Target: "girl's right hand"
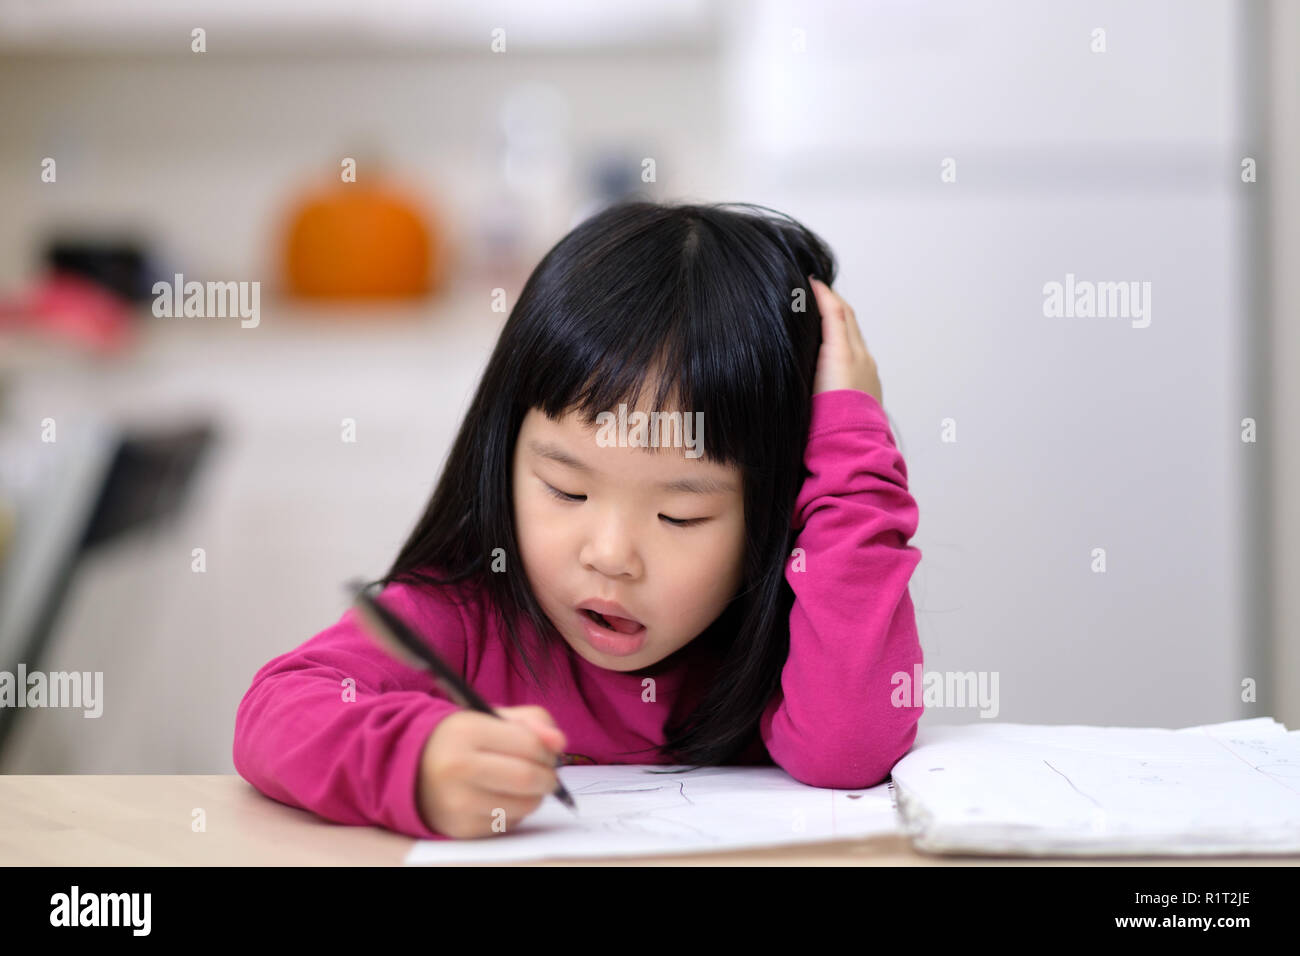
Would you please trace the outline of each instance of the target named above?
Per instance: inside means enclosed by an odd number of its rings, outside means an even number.
[[[503,816],[506,829],[520,822],[540,805],[545,796],[557,788],[556,760],[566,745],[565,736],[545,709],[536,705],[494,708],[502,719],[464,708],[443,717],[424,745],[418,777],[417,798],[421,814],[427,826],[446,836],[456,838],[477,837],[494,833],[494,822]]]

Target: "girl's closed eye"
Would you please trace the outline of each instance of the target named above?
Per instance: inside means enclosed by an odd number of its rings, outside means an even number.
[[[578,503],[586,499],[586,495],[574,495],[556,489],[547,482],[543,482],[549,494],[561,501],[573,503]],[[675,527],[689,527],[697,525],[710,519],[706,517],[687,519],[677,519],[664,515],[660,515],[665,521]]]
[[[575,502],[579,502],[585,499],[586,495],[574,495],[560,491],[547,483],[543,482],[548,491],[551,495],[564,501]]]

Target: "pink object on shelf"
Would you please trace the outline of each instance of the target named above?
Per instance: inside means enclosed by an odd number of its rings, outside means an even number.
[[[118,351],[131,340],[130,305],[114,293],[91,281],[73,274],[56,272],[44,275],[18,295],[0,300],[0,328],[14,328],[45,333],[59,340],[104,353]]]

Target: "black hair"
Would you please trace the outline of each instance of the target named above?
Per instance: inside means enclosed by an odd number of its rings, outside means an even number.
[[[666,727],[662,754],[674,763],[724,765],[746,747],[756,732],[760,715],[776,691],[789,649],[789,616],[794,598],[784,572],[794,544],[793,508],[802,481],[822,323],[808,276],[833,284],[837,263],[822,239],[788,216],[752,203],[676,204],[634,200],[611,205],[577,225],[546,253],[529,277],[504,326],[427,507],[380,584],[474,585],[483,590],[510,644],[539,686],[543,686],[516,625],[526,615],[543,642],[564,641],[535,600],[524,573],[492,573],[493,550],[501,548],[508,569],[521,569],[512,507],[512,467],[516,440],[525,413],[537,407],[554,421],[575,410],[586,421],[624,401],[633,409],[648,377],[659,380],[654,405],[704,413],[712,435],[703,452],[709,461],[742,468],[746,539],[741,589],[696,641],[708,641],[721,657],[720,670],[695,711]]]

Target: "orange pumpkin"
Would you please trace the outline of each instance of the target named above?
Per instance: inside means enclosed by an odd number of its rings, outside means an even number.
[[[299,201],[290,216],[285,238],[284,265],[287,290],[294,296],[341,299],[420,297],[441,286],[445,262],[444,244],[437,226],[427,224],[418,204],[403,191],[391,185],[374,185],[361,181],[331,185],[308,194]]]

